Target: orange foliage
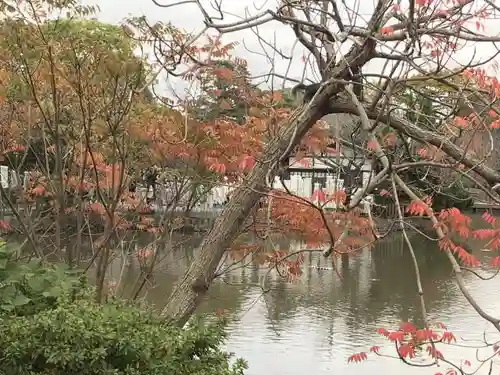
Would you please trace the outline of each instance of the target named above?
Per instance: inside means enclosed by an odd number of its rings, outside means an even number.
[[[480,241],[486,241],[485,249],[491,251],[498,251],[500,247],[500,221],[488,212],[483,213],[482,218],[489,228],[471,230],[471,219],[456,208],[441,210],[436,216],[438,221],[437,225],[446,235],[438,241],[439,248],[453,253],[464,266],[477,267],[481,265],[480,261],[462,246],[456,244],[452,239],[453,234],[466,239],[471,237]],[[407,361],[415,358],[417,349],[425,348],[425,353],[432,359],[444,359],[442,352],[436,348],[436,344],[451,344],[457,341],[456,336],[441,323],[437,323],[435,327],[422,328],[418,329],[413,323],[405,322],[400,324],[399,329],[392,331],[378,327],[377,332],[396,345],[398,356]],[[425,202],[412,202],[410,212],[416,214],[433,214],[428,208],[429,199]],[[360,362],[367,359],[368,355],[364,352],[359,352],[348,357],[348,362]],[[500,256],[496,255],[489,260],[489,265],[494,268],[500,268]],[[371,347],[370,352],[382,357],[379,346]],[[500,349],[497,345],[491,345],[495,355]],[[472,366],[469,360],[463,360],[463,366]],[[446,374],[457,373],[451,369]],[[443,375],[439,373],[435,375]]]
[[[138,99],[134,100],[122,120],[113,125],[109,119],[116,109],[110,108],[107,114],[99,108],[108,98],[106,82],[101,79],[89,79],[87,92],[76,92],[73,88],[78,77],[72,69],[59,60],[51,61],[43,55],[40,69],[32,79],[39,84],[36,95],[50,98],[50,64],[54,63],[61,74],[55,82],[63,98],[61,105],[68,109],[74,117],[73,123],[79,124],[82,128],[62,126],[59,130],[65,147],[52,142],[45,128],[35,126],[37,134],[47,142],[46,149],[51,155],[68,155],[62,174],[62,189],[71,199],[63,210],[67,215],[79,209],[84,215],[101,217],[105,223],[118,230],[132,229],[150,232],[160,231],[156,224],[140,216],[130,220],[127,215],[132,212],[145,213],[150,210],[147,205],[128,193],[127,184],[143,169],[156,164],[164,166],[188,165],[192,170],[202,173],[210,170],[221,179],[225,177],[239,182],[261,159],[264,146],[280,131],[290,115],[290,109],[284,107],[284,98],[278,92],[261,92],[248,85],[241,75],[210,60],[191,71],[185,78],[194,80],[204,74],[212,75],[231,84],[248,109],[242,121],[236,121],[225,115],[204,121],[193,118],[188,111],[179,111]],[[26,102],[17,107],[21,110],[8,126],[0,128],[9,136],[10,144],[2,144],[2,152],[23,152],[23,138],[34,129],[32,124],[43,124],[43,114],[36,102]],[[303,233],[307,238],[315,241],[328,238],[318,210],[311,209],[297,216],[290,204],[284,204],[277,213],[276,228],[284,234],[286,225],[285,215],[304,218],[293,224],[299,233],[305,227]],[[24,198],[32,202],[43,197],[53,209],[59,180],[36,168],[31,174],[31,180]],[[306,153],[325,152],[331,141],[325,124],[320,121],[303,138],[295,151]],[[211,59],[229,60],[235,64],[235,69],[246,66],[246,61],[229,55],[233,44],[224,45],[217,39],[204,46],[191,47],[192,54],[212,52]],[[353,213],[345,214],[327,214],[330,228],[335,235],[340,235],[338,222],[366,228],[362,219]],[[338,248],[339,252],[363,245],[362,236],[354,233]],[[284,262],[290,275],[300,275],[300,258]],[[85,65],[84,71],[78,74],[88,75],[105,68],[97,63]],[[338,192],[332,197],[321,196],[319,201],[336,200],[342,203],[346,193]],[[88,122],[82,107],[100,115]],[[82,199],[82,204],[77,208],[75,199],[93,193],[93,200]],[[127,68],[118,64],[113,71],[119,75]],[[215,97],[225,94],[218,88],[214,90]],[[5,73],[5,83],[16,77]],[[12,105],[7,101],[1,101],[0,106]],[[310,226],[310,213],[316,228]],[[123,111],[119,104],[115,111]],[[96,56],[103,52],[96,50]]]
[[[382,328],[377,329],[377,333],[383,336],[396,345],[398,356],[402,359],[413,359],[416,355],[416,350],[425,347],[425,350],[430,358],[443,359],[442,353],[433,345],[440,342],[449,343],[456,341],[455,337],[452,332],[447,331],[445,326],[440,323],[436,323],[436,328],[425,328],[419,329],[413,324],[409,322],[402,322],[399,326],[398,330],[392,331]],[[363,352],[349,356],[348,362],[360,362],[367,359],[367,354]],[[380,347],[375,346],[370,349],[370,352],[380,356]]]
[[[300,198],[291,196],[281,191],[272,191],[273,198],[271,215],[272,223],[264,221],[262,228],[256,227],[257,231],[264,231],[269,230],[268,223],[272,233],[280,234],[288,238],[291,233],[305,240],[309,247],[315,248],[331,241],[331,235],[334,240],[339,238],[345,230],[349,231],[342,241],[335,249],[335,253],[346,253],[358,250],[371,244],[374,238],[368,219],[361,216],[357,210],[346,212],[339,211],[325,212],[319,209],[310,201]],[[260,213],[264,218],[267,213],[267,205],[260,209]],[[340,202],[345,193],[333,194]]]
[[[429,216],[431,215],[430,206],[432,202],[430,197],[425,197],[420,200],[414,201],[413,201],[407,206],[405,212],[411,215],[420,216],[426,215]]]

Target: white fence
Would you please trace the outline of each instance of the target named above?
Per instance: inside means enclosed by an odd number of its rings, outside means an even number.
[[[319,195],[314,193],[321,191],[327,196],[343,188],[344,181],[331,175],[326,176],[326,188],[321,188],[319,183],[312,184],[312,177],[307,177],[298,173],[290,173],[290,179],[284,181],[286,188],[292,193],[304,198],[311,198]],[[236,184],[228,184],[215,187],[205,194],[199,202],[193,207],[193,211],[202,212],[213,211],[223,206],[227,200],[229,195],[235,188]],[[13,170],[9,170],[6,166],[0,166],[0,184],[4,188],[17,186],[20,182],[25,186],[28,176],[28,172],[25,172],[21,181]],[[152,206],[160,211],[165,206],[175,190],[174,188],[159,184],[157,186],[157,199]],[[152,196],[152,191],[147,191],[146,187],[137,187],[137,193],[142,200]],[[284,190],[281,182],[277,176],[272,187],[276,189]],[[325,208],[335,209],[335,202],[329,202],[325,204]],[[364,209],[367,210],[372,197],[368,197],[364,203]],[[363,184],[366,184],[369,177],[367,173],[363,178]],[[180,195],[188,199],[188,190]],[[186,207],[179,207],[178,210],[184,210]]]
[[[326,187],[322,189],[319,183],[312,184],[312,177],[304,177],[299,174],[292,173],[289,180],[284,180],[283,182],[286,188],[292,193],[300,197],[309,199],[316,197],[316,203],[322,204],[318,199],[320,194],[315,194],[315,192],[323,192],[325,197],[327,197],[335,192],[343,189],[344,183],[343,179],[337,179],[333,176],[326,176]],[[196,212],[206,212],[215,210],[222,207],[227,201],[230,194],[237,186],[236,184],[228,184],[215,187],[205,194],[203,198],[191,209]],[[166,197],[169,193],[165,186],[157,185],[157,199],[153,206],[156,209],[161,210],[165,205],[168,200]],[[137,189],[141,199],[152,196],[152,190],[147,191],[146,187]],[[279,190],[286,190],[277,176],[273,184],[273,188]],[[366,213],[373,198],[369,195],[363,202],[363,208]],[[335,209],[337,204],[333,201],[329,201],[323,206],[328,209]],[[182,206],[177,209],[184,210]]]
[[[14,170],[9,170],[8,166],[0,166],[0,184],[3,188],[14,187],[20,185],[18,184],[23,184],[23,186],[26,184],[29,174],[28,172],[24,172],[23,176],[18,176]]]

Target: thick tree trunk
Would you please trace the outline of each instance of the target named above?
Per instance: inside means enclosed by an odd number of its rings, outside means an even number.
[[[313,102],[303,111],[297,111],[291,118],[288,125],[276,138],[272,139],[265,149],[262,158],[266,162],[258,162],[255,167],[247,177],[246,182],[236,189],[230,201],[214,224],[212,228],[203,241],[199,252],[185,274],[179,281],[171,295],[162,313],[164,317],[182,326],[186,323],[201,301],[212,281],[216,270],[225,252],[241,232],[242,225],[245,221],[260,198],[267,190],[266,177],[271,167],[275,166],[278,161],[294,148],[289,145],[296,146],[314,123],[325,115],[328,101],[342,90],[343,84],[334,81],[324,86],[317,95]],[[373,40],[368,40],[362,45],[355,45],[340,64],[332,72],[331,76],[343,80],[349,80],[352,67],[364,65],[372,57],[375,46]],[[274,178],[275,169],[270,175]]]
[[[277,162],[287,149],[294,134],[294,127],[298,125],[298,130],[293,143],[297,143],[312,125],[321,117],[321,112],[317,110],[309,110],[301,116],[300,124],[297,118],[291,126],[287,127],[281,136],[269,144],[262,158],[266,162],[258,163],[246,178],[246,182],[237,188],[222,213],[216,220],[212,228],[203,241],[200,250],[186,273],[179,282],[171,295],[162,315],[181,325],[185,324],[200,302],[211,283],[217,268],[225,252],[240,233],[242,226],[261,197],[268,189],[266,182],[266,177],[270,168]],[[272,171],[273,177],[276,171]]]

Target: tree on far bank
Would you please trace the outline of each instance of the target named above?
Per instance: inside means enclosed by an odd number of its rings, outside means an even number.
[[[213,61],[211,65],[207,66],[200,70],[196,77],[200,87],[200,94],[190,104],[192,116],[206,122],[225,118],[240,124],[244,122],[244,117],[248,115],[249,96],[252,92],[252,86],[249,79],[250,75],[247,69],[246,61],[241,59],[217,59]],[[228,45],[227,48],[232,48],[232,45]]]

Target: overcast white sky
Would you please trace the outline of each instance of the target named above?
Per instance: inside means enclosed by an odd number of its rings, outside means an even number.
[[[188,31],[200,31],[203,26],[203,18],[198,8],[193,4],[187,4],[171,8],[160,8],[150,0],[84,0],[85,3],[99,4],[101,11],[98,17],[101,21],[112,23],[119,23],[124,17],[145,15],[152,22],[157,21],[169,22]],[[301,59],[304,49],[296,48],[292,53],[295,37],[291,29],[277,22],[273,22],[259,27],[259,34],[273,45],[275,41],[284,54],[294,56],[288,77],[301,79],[304,64]],[[262,52],[262,44],[251,30],[246,30],[226,35],[223,41],[237,40],[240,44],[235,53],[247,59],[250,71],[255,76],[268,73],[272,66]],[[243,17],[247,14],[254,15],[266,9],[276,9],[276,0],[222,0],[223,9],[227,18],[224,22],[231,22],[237,19],[229,15]],[[369,18],[373,9],[373,0],[360,0],[361,4],[360,15]],[[285,74],[289,61],[276,56],[274,61],[275,71],[281,74]],[[475,52],[476,56],[492,56],[494,49],[492,45],[483,44]],[[488,34],[498,34],[500,30],[500,21],[496,21],[486,25]],[[474,53],[475,46],[471,46],[460,54],[460,60],[468,60]],[[379,61],[375,61],[367,68],[371,71],[380,71],[383,64]],[[185,86],[177,81],[170,80],[178,92]],[[162,4],[173,4],[174,0],[157,0]],[[209,4],[210,0],[201,0],[202,4]],[[276,81],[275,86],[281,85],[281,81]],[[347,3],[354,3],[355,0],[347,0]],[[217,15],[214,10],[211,15]],[[309,73],[309,78],[315,78]],[[269,47],[268,52],[273,53]],[[209,5],[205,8],[210,9]],[[482,0],[476,0],[477,3]]]
[[[172,8],[161,9],[150,0],[85,0],[86,3],[98,4],[101,10],[98,18],[104,22],[117,23],[126,17],[144,15],[151,21],[169,21],[189,32],[200,31],[203,27],[203,18],[198,8],[193,4],[188,4]],[[269,63],[262,51],[262,46],[253,32],[248,30],[226,35],[223,39],[223,42],[238,41],[239,45],[234,53],[247,59],[251,74],[255,76],[267,74],[273,65]],[[259,34],[274,45],[274,39],[284,54],[291,56],[295,38],[291,29],[277,22],[273,22],[259,27]],[[264,1],[260,0],[255,1],[249,0],[223,0],[223,8],[227,19],[223,22],[231,22],[238,19],[229,15],[244,16],[246,11],[253,15],[260,12],[255,7],[264,7],[260,9],[275,9],[275,0]],[[288,76],[300,80],[305,65],[300,58],[303,53],[300,44],[293,53],[292,67]],[[289,60],[283,59],[277,56],[273,59],[276,72],[283,74],[287,71]],[[184,84],[174,79],[169,79],[169,83],[175,87],[176,91],[182,91]],[[283,83],[278,79],[274,84],[278,87]],[[173,0],[163,0],[163,3],[173,3]],[[267,47],[269,54],[273,53],[272,49]],[[202,0],[202,3],[210,3],[207,1]],[[309,72],[308,77],[314,78]],[[213,15],[217,14],[214,10]]]

